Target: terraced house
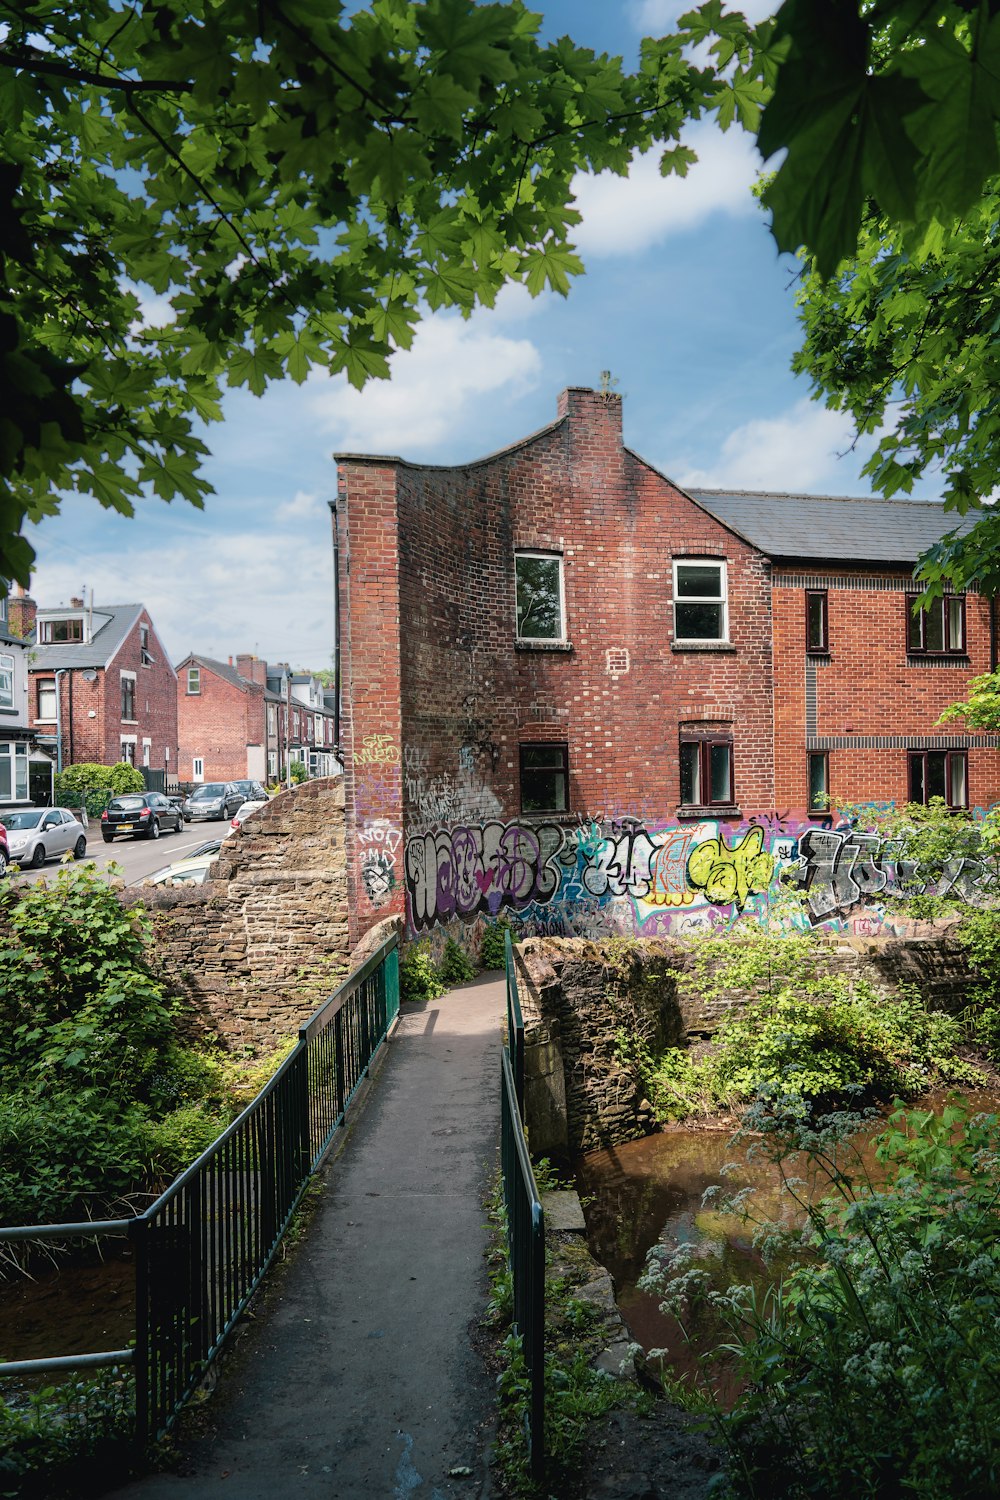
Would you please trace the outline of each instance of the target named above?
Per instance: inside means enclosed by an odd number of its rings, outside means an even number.
[[[893,879],[888,868],[862,873],[858,846],[834,831],[840,803],[944,799],[955,808],[987,807],[1000,797],[998,738],[938,728],[941,710],[963,695],[970,676],[996,666],[995,605],[977,595],[956,596],[915,615],[914,563],[954,522],[938,504],[685,490],[623,445],[621,400],[609,393],[574,388],[562,393],[555,422],[486,460],[459,467],[416,466],[396,457],[341,455],[335,518],[354,909],[359,930],[389,909],[405,910],[413,932],[512,913],[525,931],[670,931],[736,917],[763,901],[782,873],[797,872],[809,890],[838,886],[831,910],[845,919]]]

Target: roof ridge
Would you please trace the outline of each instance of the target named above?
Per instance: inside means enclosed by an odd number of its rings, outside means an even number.
[[[904,505],[919,507],[936,506],[945,509],[943,500],[923,500],[911,498],[888,498],[877,494],[860,496],[820,494],[804,491],[795,492],[768,490],[753,490],[728,487],[710,487],[698,485],[685,487],[688,493],[695,495],[712,495],[773,500],[790,500],[800,502],[804,500],[817,500],[853,504]]]

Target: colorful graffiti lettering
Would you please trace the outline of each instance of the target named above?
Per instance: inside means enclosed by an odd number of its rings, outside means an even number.
[[[789,812],[781,823],[773,813],[764,821],[647,826],[637,820],[588,820],[577,825],[462,821],[413,833],[407,838],[403,860],[410,930],[421,931],[456,917],[468,920],[510,911],[521,933],[664,935],[709,929],[722,934],[790,886],[804,893],[803,908],[781,918],[803,927],[832,922],[864,934],[870,921],[880,930],[897,930],[882,904],[884,896],[955,892],[970,902],[980,900],[996,886],[996,877],[977,859],[955,858],[933,883],[912,860],[903,859],[898,842],[853,829],[835,830]]]
[[[734,904],[739,912],[743,910],[750,895],[764,894],[768,891],[774,870],[774,857],[763,849],[764,830],[758,826],[749,830],[737,844],[728,845],[723,835],[699,843],[688,858],[687,877],[692,887],[703,891],[710,902],[720,905]]]

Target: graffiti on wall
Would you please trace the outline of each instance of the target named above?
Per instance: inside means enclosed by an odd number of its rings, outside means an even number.
[[[575,935],[594,938],[616,932],[639,936],[664,936],[704,930],[723,932],[742,918],[766,913],[787,888],[804,894],[803,907],[789,918],[804,925],[830,923],[864,936],[892,925],[879,904],[884,896],[955,893],[974,903],[993,891],[993,874],[978,859],[953,859],[933,886],[917,864],[901,856],[898,842],[855,830],[836,830],[788,810],[770,810],[737,824],[711,820],[689,825],[648,824],[635,820],[585,820],[576,824],[463,821],[414,833],[406,841],[403,861],[410,931],[419,932],[456,918],[470,920],[510,913],[521,935]]]
[[[385,905],[389,900],[398,883],[396,856],[402,842],[402,832],[386,819],[371,819],[358,829],[361,881],[370,903],[376,908]]]
[[[414,745],[406,745],[403,757],[403,788],[409,824],[417,829],[452,823],[482,823],[496,816],[502,804],[479,772],[475,747],[461,746],[454,772],[447,770],[434,774],[430,773],[430,758],[427,749]]]

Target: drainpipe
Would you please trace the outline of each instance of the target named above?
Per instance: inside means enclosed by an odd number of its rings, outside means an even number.
[[[996,673],[998,665],[998,636],[997,625],[996,596],[991,596],[989,602],[990,640],[990,673]]]
[[[62,728],[61,693],[61,679],[69,673],[71,669],[57,669],[54,673],[54,678],[56,694],[56,727],[57,749],[57,774],[61,774],[63,767]]]
[[[335,725],[335,754],[342,764],[341,735],[341,626],[340,613],[339,546],[339,525],[337,499],[328,502],[331,510],[333,525],[334,597],[334,620],[335,636],[334,651],[335,703],[334,707]]]

